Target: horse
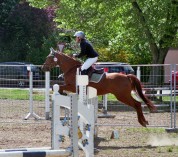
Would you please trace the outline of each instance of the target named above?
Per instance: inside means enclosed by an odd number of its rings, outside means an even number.
[[[113,73],[106,73],[103,77],[98,83],[91,82],[87,85],[97,89],[97,95],[102,95],[110,93],[114,95],[119,101],[125,104],[130,106],[136,110],[137,114],[138,122],[144,127],[145,127],[149,124],[147,120],[145,118],[143,114],[141,103],[142,102],[137,99],[133,99],[135,98],[131,95],[133,90],[142,100],[147,106],[151,112],[155,112],[157,110],[154,104],[143,94],[142,89],[141,83],[135,75],[131,74],[125,75],[127,74]],[[51,51],[49,55],[46,57],[46,61],[44,63],[41,67],[43,71],[49,71],[53,68],[57,66],[62,70],[64,77],[64,85],[60,85],[59,93],[64,94],[64,91],[75,92],[76,92],[76,73],[77,69],[81,67],[82,63],[76,59],[60,51]]]

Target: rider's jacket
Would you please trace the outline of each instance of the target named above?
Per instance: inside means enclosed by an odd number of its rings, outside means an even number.
[[[76,57],[80,58],[81,57],[86,56],[88,58],[93,58],[99,56],[97,52],[94,50],[92,46],[87,40],[83,39],[82,40],[80,43],[81,51]]]

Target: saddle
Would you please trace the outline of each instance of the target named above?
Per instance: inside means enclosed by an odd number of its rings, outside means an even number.
[[[104,68],[97,69],[93,66],[92,65],[89,69],[88,67],[87,73],[90,79],[92,75],[94,73],[99,74],[103,74],[104,72]]]
[[[91,67],[87,69],[87,74],[89,78],[89,82],[93,82],[96,83],[100,82],[101,79],[106,75],[104,71],[104,68],[98,69],[97,69],[93,66],[91,66]]]

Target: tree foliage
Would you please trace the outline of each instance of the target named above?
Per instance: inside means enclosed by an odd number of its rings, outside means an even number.
[[[19,2],[19,0],[5,0],[7,1],[1,0],[0,3],[0,24],[1,28],[2,26],[6,21],[6,19],[11,11]]]
[[[52,22],[52,18],[50,12],[50,8],[45,10],[44,9],[40,9],[34,8],[29,6],[28,3],[24,3],[20,4],[16,2],[16,6],[14,1],[12,9],[9,9],[8,13],[2,15],[4,15],[1,22],[1,28],[3,28],[3,36],[1,36],[1,45],[0,49],[1,57],[0,61],[30,61],[36,64],[40,64],[42,63],[40,55],[41,57],[42,55],[43,61],[46,55],[42,49],[44,45],[44,40],[48,38],[53,31],[54,27],[54,23]],[[4,4],[9,5],[8,1],[4,1]]]
[[[42,7],[50,4],[54,5],[58,8],[57,13],[56,22],[58,23],[58,27],[61,28],[76,30],[82,30],[86,32],[88,38],[96,45],[100,47],[107,48],[111,51],[109,52],[115,54],[126,52],[126,56],[130,56],[127,61],[131,63],[141,63],[160,63],[164,63],[164,60],[169,48],[177,46],[178,36],[177,30],[178,26],[178,0],[148,0],[144,1],[140,0],[110,0],[106,1],[98,0],[63,0],[57,1],[49,0],[48,3],[44,0],[42,0],[39,2],[43,2],[43,6],[38,3],[38,7]],[[33,5],[40,1],[35,0],[29,0]],[[137,56],[138,59],[134,61],[132,56]]]

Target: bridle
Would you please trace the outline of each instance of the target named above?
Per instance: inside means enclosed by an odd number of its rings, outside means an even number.
[[[47,58],[52,57],[54,62],[51,62],[46,65],[50,68],[48,69],[51,69],[55,66],[57,66],[58,60],[56,56],[56,51],[52,48],[50,48],[50,53],[47,57]]]

